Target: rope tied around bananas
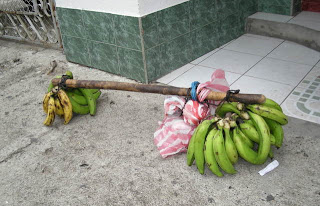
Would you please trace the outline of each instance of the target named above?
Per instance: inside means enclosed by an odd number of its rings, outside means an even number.
[[[198,87],[200,84],[200,82],[196,81],[195,81],[191,83],[191,87],[188,90],[188,96],[186,97],[186,101],[188,101],[190,99],[197,101],[201,103],[205,103],[210,104],[215,106],[219,106],[221,104],[225,102],[230,102],[230,98],[235,94],[239,94],[240,92],[240,90],[229,90],[226,92],[226,96],[223,100],[222,99],[218,105],[211,103],[207,100],[206,99],[206,98],[211,90],[205,87],[201,88],[200,92],[199,90],[198,92]],[[208,90],[203,93],[205,94],[200,94],[200,93],[202,89],[206,90]]]
[[[67,75],[62,75],[60,82],[58,83],[58,87],[59,89],[63,89],[63,90],[67,89],[66,80],[71,78]]]

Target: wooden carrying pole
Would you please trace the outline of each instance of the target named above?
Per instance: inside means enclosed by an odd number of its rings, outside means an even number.
[[[65,85],[70,88],[77,88],[98,89],[119,90],[135,92],[148,93],[155,93],[167,95],[190,96],[190,90],[187,88],[181,88],[170,86],[165,86],[146,84],[128,83],[122,82],[106,81],[84,80],[66,79]],[[259,104],[264,103],[266,99],[264,95],[260,94],[244,94],[238,93],[240,94],[234,94],[230,95],[229,101],[236,102],[240,102],[248,104],[254,104],[258,103]],[[223,92],[210,92],[206,99],[211,100],[221,101],[225,98],[227,94]],[[57,78],[52,80],[53,85],[56,86],[60,83],[61,79]]]

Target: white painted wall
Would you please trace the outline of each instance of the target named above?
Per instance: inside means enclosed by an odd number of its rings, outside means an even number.
[[[56,0],[56,6],[66,8],[81,9],[85,10],[102,12],[116,14],[122,15],[129,16],[139,17],[139,7],[138,0]]]
[[[128,16],[139,17],[144,16],[157,11],[179,4],[190,0],[56,0],[56,6],[59,7],[67,8],[80,9],[94,11],[109,13],[123,15]]]
[[[185,2],[190,0],[139,0],[139,14],[140,16],[144,16],[148,14],[153,13],[160,10]]]

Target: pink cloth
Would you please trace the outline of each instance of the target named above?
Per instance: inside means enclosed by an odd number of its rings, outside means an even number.
[[[218,105],[220,101],[208,101],[209,105],[200,102],[203,102],[211,91],[227,92],[229,89],[229,85],[225,78],[225,72],[218,68],[212,75],[210,81],[200,84],[197,89],[197,93],[199,102],[191,100],[186,103],[184,98],[176,96],[167,97],[164,102],[165,117],[154,134],[154,142],[163,158],[182,152],[186,152],[187,150],[188,144],[194,130],[198,124],[210,114],[214,114],[216,106],[210,104]]]

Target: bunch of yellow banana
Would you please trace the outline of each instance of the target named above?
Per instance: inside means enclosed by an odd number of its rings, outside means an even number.
[[[67,95],[64,90],[57,88],[59,87],[55,87],[48,93],[44,96],[43,105],[43,109],[47,116],[44,122],[44,125],[49,126],[54,122],[55,118],[55,114],[56,114],[64,118],[64,124],[68,124],[69,122],[72,118],[72,105]]]
[[[91,115],[95,115],[97,110],[96,107],[96,101],[100,96],[102,92],[98,89],[86,89],[80,88],[76,89],[70,88],[64,90],[60,88],[56,87],[55,88],[51,81],[48,88],[48,92],[45,96],[43,102],[43,106],[44,110],[47,114],[47,118],[44,122],[45,125],[50,126],[53,122],[55,118],[55,114],[59,115],[65,119],[65,124],[68,124],[72,117],[72,113],[81,114],[86,114],[90,113]],[[67,71],[66,74],[71,80],[73,77],[72,71]],[[56,78],[61,78],[61,76],[56,76]]]
[[[268,157],[273,158],[273,154],[271,146],[281,147],[283,142],[284,135],[282,126],[288,123],[288,119],[282,111],[281,107],[274,100],[269,99],[263,104],[245,105],[241,103],[231,103],[227,102],[222,104],[217,108],[215,117],[211,120],[205,120],[196,128],[190,140],[187,153],[187,163],[190,167],[195,161],[200,174],[204,174],[205,163],[213,173],[219,177],[223,176],[222,171],[229,174],[235,174],[236,172],[234,165],[238,160],[239,156],[245,160],[253,164],[264,164]]]

